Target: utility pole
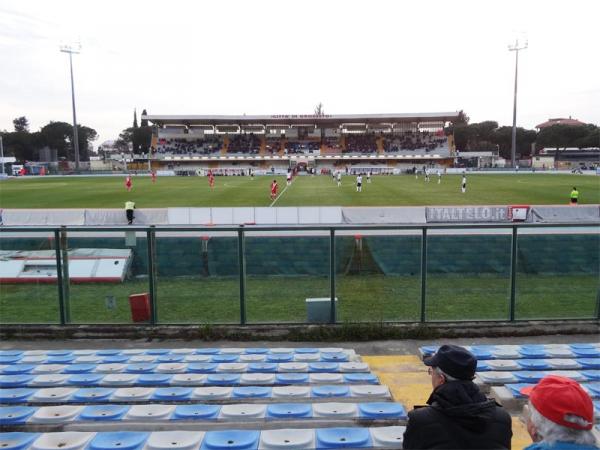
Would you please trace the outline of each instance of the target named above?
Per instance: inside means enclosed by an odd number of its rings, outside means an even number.
[[[4,161],[3,142],[2,136],[0,134],[0,158],[2,162],[1,163],[1,173],[3,177],[5,173],[5,169],[4,165],[5,163]]]
[[[509,45],[507,50],[515,52],[515,69],[514,92],[513,117],[512,135],[511,148],[511,164],[513,168],[516,167],[516,125],[517,103],[517,91],[518,69],[518,61],[519,51],[522,50],[527,49],[528,45],[527,41],[523,44],[519,43],[518,38],[513,45]]]
[[[74,151],[76,170],[79,171],[80,167],[80,162],[79,147],[76,114],[73,73],[72,56],[74,54],[79,54],[81,47],[78,43],[77,48],[68,45],[64,45],[60,47],[60,51],[69,55],[70,71],[71,85],[71,89],[73,121],[73,135]]]

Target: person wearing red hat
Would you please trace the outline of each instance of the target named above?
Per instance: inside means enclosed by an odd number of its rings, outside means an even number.
[[[536,385],[532,387],[523,388],[521,392],[529,397],[529,401],[524,410],[527,429],[534,443],[526,448],[526,450],[590,450],[600,448],[592,432],[594,416],[594,409],[592,400],[586,391],[575,381],[565,377],[550,375],[545,377]]]
[[[493,400],[487,398],[473,381],[478,361],[474,355],[463,347],[452,345],[442,345],[432,357],[424,359],[424,364],[429,366],[433,391],[427,401],[427,406],[415,406],[415,410],[408,412],[408,421],[403,440],[403,449],[511,449],[512,422],[509,414]]]

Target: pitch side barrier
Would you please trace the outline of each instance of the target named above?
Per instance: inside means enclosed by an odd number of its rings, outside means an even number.
[[[318,267],[317,275],[328,280],[329,322],[336,323],[337,278],[376,268],[379,274],[393,276],[410,270],[420,286],[420,301],[414,320],[424,322],[437,320],[427,316],[428,275],[453,267],[461,274],[501,271],[509,283],[508,315],[489,320],[504,321],[521,320],[515,316],[517,278],[525,274],[574,275],[597,276],[599,268],[600,220],[594,223],[584,222],[562,223],[560,228],[571,232],[557,236],[555,223],[497,223],[398,225],[289,225],[271,226],[254,225],[244,226],[116,226],[93,227],[80,226],[44,227],[0,227],[0,248],[23,249],[23,235],[45,233],[47,243],[56,255],[56,291],[61,324],[70,323],[69,296],[69,252],[78,245],[76,241],[87,236],[108,236],[97,243],[99,247],[114,246],[107,237],[120,235],[120,245],[133,235],[136,258],[132,264],[135,280],[146,280],[150,307],[149,325],[157,324],[157,287],[160,282],[156,267],[161,267],[161,275],[172,275],[162,270],[174,271],[173,276],[189,275],[184,270],[193,269],[195,278],[226,275],[239,281],[239,324],[246,325],[246,284],[248,275],[264,275],[267,284],[276,267],[298,271],[297,276],[312,276],[313,267]],[[594,298],[585,319],[600,319],[599,298]],[[406,244],[407,236],[391,236],[400,230],[409,233],[410,245]],[[168,236],[186,236],[181,246]],[[488,234],[469,236],[469,232],[478,230]],[[301,242],[308,233],[311,243]],[[409,267],[404,267],[402,260],[410,260]],[[450,235],[463,230],[465,236]],[[499,261],[499,268],[494,268],[495,260]],[[167,256],[158,257],[159,250]],[[534,320],[530,315],[523,319]],[[499,248],[501,254],[494,256]]]

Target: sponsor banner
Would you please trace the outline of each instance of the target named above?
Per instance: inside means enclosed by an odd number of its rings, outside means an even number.
[[[451,222],[465,223],[482,222],[511,222],[507,206],[474,206],[470,207],[426,207],[426,222],[442,222],[446,223]]]

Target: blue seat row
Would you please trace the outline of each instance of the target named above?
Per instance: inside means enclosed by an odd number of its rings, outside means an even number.
[[[492,371],[536,370],[600,370],[600,358],[561,358],[549,359],[523,358],[525,359],[491,360],[482,360],[478,361],[477,368],[477,372]]]
[[[319,384],[358,383],[364,384],[366,383],[375,384],[379,383],[378,377],[370,372],[344,373],[330,373],[326,372],[304,373],[204,373],[198,372],[177,374],[161,373],[115,373],[111,374],[93,373],[63,374],[48,374],[36,375],[32,374],[0,375],[0,388],[29,387],[48,387],[71,386],[89,387],[98,386],[198,386],[273,385]]]
[[[567,377],[579,382],[587,382],[600,381],[600,370],[577,371],[575,370],[549,371],[543,370],[532,370],[528,371],[500,371],[480,372],[477,376],[482,383],[494,385],[499,385],[524,382],[529,383],[537,383],[544,377],[548,375],[558,375]]]
[[[77,422],[104,421],[142,422],[146,424],[162,421],[237,421],[253,419],[278,420],[287,419],[312,419],[325,418],[329,420],[356,419],[372,420],[385,419],[406,420],[406,410],[401,404],[392,402],[372,402],[370,403],[283,403],[261,404],[252,403],[223,405],[207,404],[192,404],[180,405],[158,404],[134,405],[90,405],[86,406],[68,405],[39,407],[27,406],[18,406],[0,407],[0,426],[23,426],[33,424],[43,424],[64,425]]]
[[[390,393],[387,386],[379,385],[339,385],[299,386],[280,386],[276,387],[260,386],[251,386],[229,387],[224,386],[208,387],[165,387],[161,388],[141,387],[119,388],[86,388],[66,387],[37,389],[25,388],[0,389],[0,403],[5,404],[42,403],[63,403],[68,404],[110,402],[141,402],[166,401],[173,402],[194,401],[258,399],[287,399],[348,397],[357,398],[390,398]]]
[[[522,383],[506,384],[505,386],[509,391],[515,398],[525,398],[525,396],[520,392],[523,387],[531,386],[536,383],[532,382],[527,383]],[[583,387],[593,399],[600,399],[600,383],[597,382],[593,383],[582,383]]]
[[[159,363],[144,362],[131,364],[119,363],[52,364],[13,364],[0,366],[0,375],[29,374],[53,374],[58,373],[69,374],[92,373],[132,373],[136,374],[153,373],[211,373],[224,372],[243,373],[250,372],[271,373],[304,372],[314,373],[319,372],[339,372],[343,373],[362,372],[369,372],[368,364],[361,362],[284,362],[280,363],[270,362],[256,362],[250,363],[228,362],[223,363],[211,362],[197,362],[193,363],[177,362]]]
[[[525,358],[529,359],[542,358],[600,358],[600,343],[577,343],[573,344],[565,344],[501,345],[478,345],[466,347],[477,356],[478,360],[499,359],[518,359]],[[439,346],[420,346],[420,352],[423,357],[429,356],[436,352]]]
[[[4,450],[34,450],[66,448],[70,450],[190,450],[265,450],[287,449],[304,450],[350,448],[385,448],[389,449],[402,448],[402,441],[405,428],[401,426],[357,428],[282,429],[257,431],[247,430],[230,430],[202,432],[198,431],[120,432],[97,432],[25,433],[16,432],[0,434],[0,447]]]

